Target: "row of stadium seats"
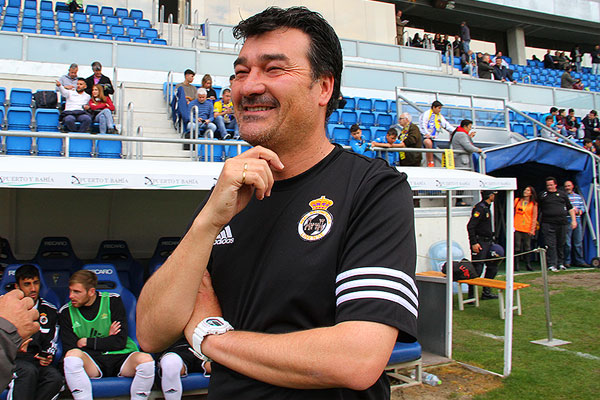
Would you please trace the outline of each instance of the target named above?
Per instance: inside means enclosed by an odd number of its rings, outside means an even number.
[[[88,4],[85,9],[85,14],[91,15],[112,16],[123,18],[129,17],[138,20],[143,19],[143,11],[138,9],[131,9],[130,11],[125,8],[119,8],[113,9],[113,7],[105,6],[101,7],[97,5]],[[0,0],[0,12],[5,6],[10,15],[19,15],[22,8],[23,14],[27,10],[38,10],[37,0],[25,0],[24,2],[21,0]],[[52,1],[46,0],[41,0],[39,7],[39,11],[53,11]],[[66,3],[61,1],[56,1],[54,9],[57,12],[68,12],[69,9]]]
[[[149,262],[147,271],[133,257],[126,242],[121,240],[105,240],[99,246],[97,254],[92,262],[96,264],[111,264],[117,272],[121,283],[137,297],[145,280],[151,274],[168,258],[179,242],[180,238],[176,237],[163,237],[158,240],[154,253]],[[75,254],[70,241],[68,237],[45,237],[41,241],[34,259],[27,261],[40,267],[49,288],[55,292],[60,302],[55,305],[59,306],[68,301],[68,279],[73,272],[81,268],[84,264]],[[19,262],[14,257],[7,239],[2,239],[2,262],[8,264],[15,264]],[[9,279],[5,273],[2,278]],[[2,289],[7,288],[3,284]]]
[[[387,113],[394,113],[397,111],[396,106],[396,101],[394,100],[375,99],[360,97],[348,97],[344,96],[343,99],[347,102],[343,108],[345,110],[368,111],[372,112]]]

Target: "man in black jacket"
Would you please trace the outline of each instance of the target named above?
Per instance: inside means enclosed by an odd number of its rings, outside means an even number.
[[[96,61],[91,64],[93,74],[85,79],[87,86],[86,91],[91,97],[93,87],[96,83],[103,87],[104,93],[106,95],[112,95],[114,92],[114,88],[110,79],[106,76],[102,74],[102,66],[100,62]]]
[[[10,387],[7,399],[30,400],[50,400],[57,397],[63,385],[63,378],[59,371],[51,365],[56,349],[58,337],[57,322],[58,317],[56,307],[40,297],[40,280],[39,271],[34,265],[24,264],[15,271],[15,288],[21,290],[25,296],[32,299],[39,313],[40,331],[33,335],[25,351],[20,351],[17,355],[13,383]]]
[[[596,140],[600,135],[600,122],[598,119],[596,110],[591,110],[587,116],[582,119],[582,123],[584,127],[584,137],[592,140]]]
[[[487,53],[483,55],[483,57],[479,60],[478,61],[478,74],[479,78],[484,79],[491,79],[493,68],[490,64],[490,58],[488,53]]]

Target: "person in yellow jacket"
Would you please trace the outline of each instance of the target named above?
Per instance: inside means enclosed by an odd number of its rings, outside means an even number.
[[[515,238],[515,252],[518,253],[531,250],[531,240],[536,234],[538,210],[537,196],[535,190],[532,186],[527,186],[523,191],[522,196],[516,198],[514,206],[515,215],[514,216]],[[530,262],[529,255],[516,257],[515,267],[515,271],[519,271],[519,257],[525,260],[527,270],[533,271]]]

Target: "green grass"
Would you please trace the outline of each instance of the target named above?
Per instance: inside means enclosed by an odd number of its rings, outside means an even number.
[[[530,343],[529,341],[548,338],[547,333],[541,272],[515,277],[516,282],[531,283],[532,287],[521,290],[523,315],[519,316],[515,314],[513,326],[513,358],[511,375],[505,379],[503,386],[475,399],[600,399],[600,360],[584,358],[574,353],[578,352],[600,357],[600,286],[584,287],[554,281],[550,286],[550,298],[554,338],[570,341],[571,344],[559,346],[569,352],[552,350],[548,347]],[[459,311],[455,301],[453,344],[453,356],[455,360],[478,366],[502,374],[504,341],[482,336],[477,331],[504,337],[504,321],[499,318],[498,299],[480,302],[480,309],[466,304],[465,311]],[[567,277],[576,273],[585,274],[580,282],[600,279],[600,270],[562,272],[554,275]]]

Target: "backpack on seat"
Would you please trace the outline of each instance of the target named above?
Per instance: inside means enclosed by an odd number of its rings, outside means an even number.
[[[56,92],[52,91],[42,90],[34,93],[33,97],[37,108],[52,108],[57,109],[58,100]]]
[[[465,258],[464,258],[459,261],[453,261],[453,281],[466,280],[476,278],[478,277],[475,269],[471,262]],[[444,263],[442,267],[442,271],[445,275],[446,271],[446,263]]]

